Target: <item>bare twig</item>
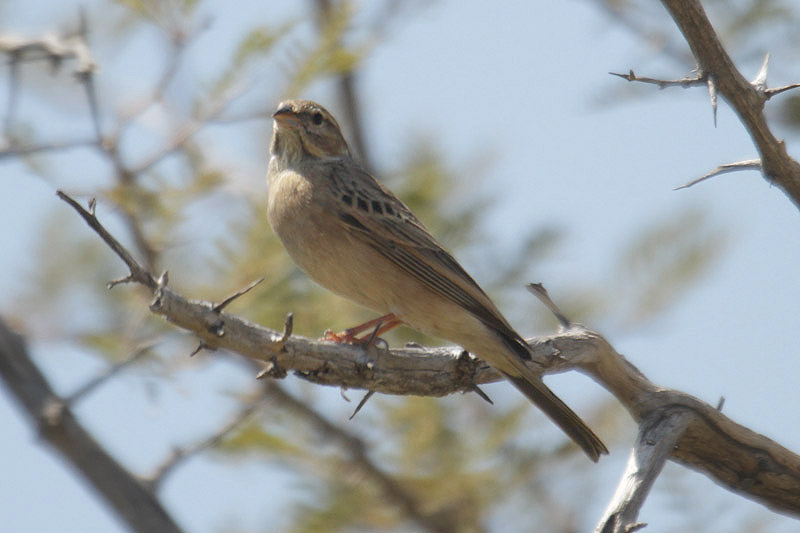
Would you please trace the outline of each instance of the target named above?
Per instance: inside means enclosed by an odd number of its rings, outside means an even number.
[[[175,448],[170,455],[146,480],[148,484],[154,492],[158,491],[164,480],[176,467],[204,451],[218,445],[224,438],[237,429],[252,416],[261,405],[263,401],[252,402],[243,406],[226,422],[207,437],[191,445],[184,447]]]
[[[12,142],[10,145],[0,147],[0,159],[11,157],[18,157],[31,155],[44,152],[54,152],[83,147],[96,146],[97,142],[96,139],[75,139],[71,140],[53,142],[27,145],[18,145]]]
[[[699,183],[715,176],[730,172],[748,170],[761,170],[761,164],[760,160],[746,160],[746,161],[724,164],[717,167],[713,170],[704,175],[685,184],[674,188],[673,190],[679,190],[688,188]]]
[[[706,85],[706,76],[702,74],[692,77],[687,77],[679,79],[669,80],[659,79],[647,77],[641,77],[636,75],[632,69],[626,74],[609,72],[609,74],[622,78],[630,82],[639,82],[643,83],[654,84],[663,89],[669,87],[673,87],[677,86],[685,88],[702,85]]]
[[[65,38],[49,34],[38,38],[24,38],[13,36],[0,36],[0,52],[4,52],[18,61],[47,60],[54,64],[60,64],[67,60],[73,59],[77,62],[73,71],[77,75],[81,75],[95,72],[98,67],[84,38],[80,34]]]
[[[632,69],[628,74],[609,72],[609,74],[620,77],[630,82],[634,81],[644,83],[653,84],[657,85],[660,89],[679,86],[683,88],[687,88],[695,86],[704,85],[708,88],[713,115],[714,123],[716,127],[717,113],[717,97],[716,84],[713,75],[709,75],[705,73],[700,73],[696,76],[672,80],[667,80],[637,76]]]
[[[768,100],[769,99],[777,95],[789,90],[800,88],[800,82],[792,84],[776,88],[764,90],[764,94]]]
[[[130,275],[117,283],[124,282],[139,282],[154,291],[157,287],[156,281],[150,273],[141,267],[128,251],[112,236],[98,220],[93,212],[87,211],[77,202],[65,193],[59,190],[57,196],[72,206],[87,223],[120,258],[126,264],[130,271]]]
[[[131,355],[119,362],[108,367],[104,372],[90,380],[75,391],[63,401],[67,404],[71,406],[90,393],[124,369],[135,363],[148,354],[155,344],[152,342],[136,349]]]

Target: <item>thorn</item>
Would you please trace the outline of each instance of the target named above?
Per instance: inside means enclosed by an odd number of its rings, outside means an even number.
[[[381,321],[376,324],[376,325],[369,337],[367,339],[364,345],[366,350],[371,347],[376,345],[375,341],[377,337],[378,333],[384,323]]]
[[[349,403],[351,401],[349,397],[346,394],[346,388],[343,386],[339,388],[340,394],[340,395],[343,399]]]
[[[608,74],[619,77],[628,81],[634,81],[637,79],[635,74],[633,70],[631,68],[627,74],[625,74],[612,72],[608,72]]]
[[[751,83],[758,92],[763,94],[767,88],[767,78],[768,66],[770,55],[768,51],[765,55],[763,62],[759,71],[755,79]]]
[[[95,197],[91,197],[88,203],[89,210],[88,208],[89,214],[93,217],[95,217],[96,199]]]
[[[361,409],[365,404],[375,393],[375,391],[371,390],[369,390],[362,399],[352,414],[349,418],[351,421],[354,417]]]
[[[284,322],[284,330],[281,339],[282,342],[285,342],[291,336],[293,328],[293,312],[288,312]]]
[[[490,397],[481,389],[476,384],[472,384],[472,391],[479,395],[479,396],[487,402],[492,405],[494,405],[494,404]]]
[[[251,290],[259,284],[264,281],[265,277],[261,277],[248,285],[244,288],[231,295],[218,304],[213,307],[212,311],[217,313],[221,312],[224,308],[238,298],[245,294]]]
[[[286,377],[287,373],[277,364],[277,359],[273,356],[268,362],[267,360],[265,367],[256,375],[256,379],[260,380],[266,377],[271,377],[277,379],[282,379]]]
[[[155,311],[160,310],[163,304],[162,298],[163,298],[164,289],[168,283],[168,271],[165,270],[155,281],[155,286],[153,290],[153,300],[150,305],[151,311]]]
[[[573,325],[572,321],[567,318],[564,314],[552,300],[547,291],[541,283],[529,283],[525,287],[538,298],[555,316],[563,328],[568,329],[572,327]]]
[[[292,333],[293,327],[293,313],[289,312],[286,316],[284,323],[284,329],[281,337],[276,344],[280,347],[276,350],[278,353],[282,353],[286,351],[286,344]]]
[[[721,412],[725,402],[725,397],[723,396],[721,396],[719,400],[716,409]]]
[[[715,77],[714,75],[710,74],[707,79],[707,82],[710,100],[712,108],[714,125],[716,128],[717,124],[717,91]]]
[[[203,341],[200,341],[196,348],[189,354],[189,358],[194,356],[201,351],[205,349],[210,349],[211,347]]]

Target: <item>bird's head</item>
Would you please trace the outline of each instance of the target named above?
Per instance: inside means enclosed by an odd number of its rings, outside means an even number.
[[[321,159],[349,155],[349,149],[338,124],[332,115],[322,106],[314,102],[306,100],[287,100],[280,103],[272,116],[274,120],[271,154],[279,158],[288,166],[309,158]]]

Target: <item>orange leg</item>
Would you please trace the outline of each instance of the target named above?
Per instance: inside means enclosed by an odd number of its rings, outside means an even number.
[[[357,344],[367,342],[370,338],[375,339],[380,335],[394,328],[403,323],[402,321],[396,318],[394,314],[390,313],[389,314],[373,319],[362,324],[345,330],[340,333],[336,333],[329,330],[325,332],[323,339],[333,342],[351,344]],[[367,330],[378,328],[377,330],[359,338],[355,336]]]

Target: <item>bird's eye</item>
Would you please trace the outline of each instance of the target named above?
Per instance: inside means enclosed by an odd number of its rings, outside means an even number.
[[[323,121],[323,117],[322,113],[318,112],[317,112],[312,115],[312,120],[315,125],[321,125]]]

